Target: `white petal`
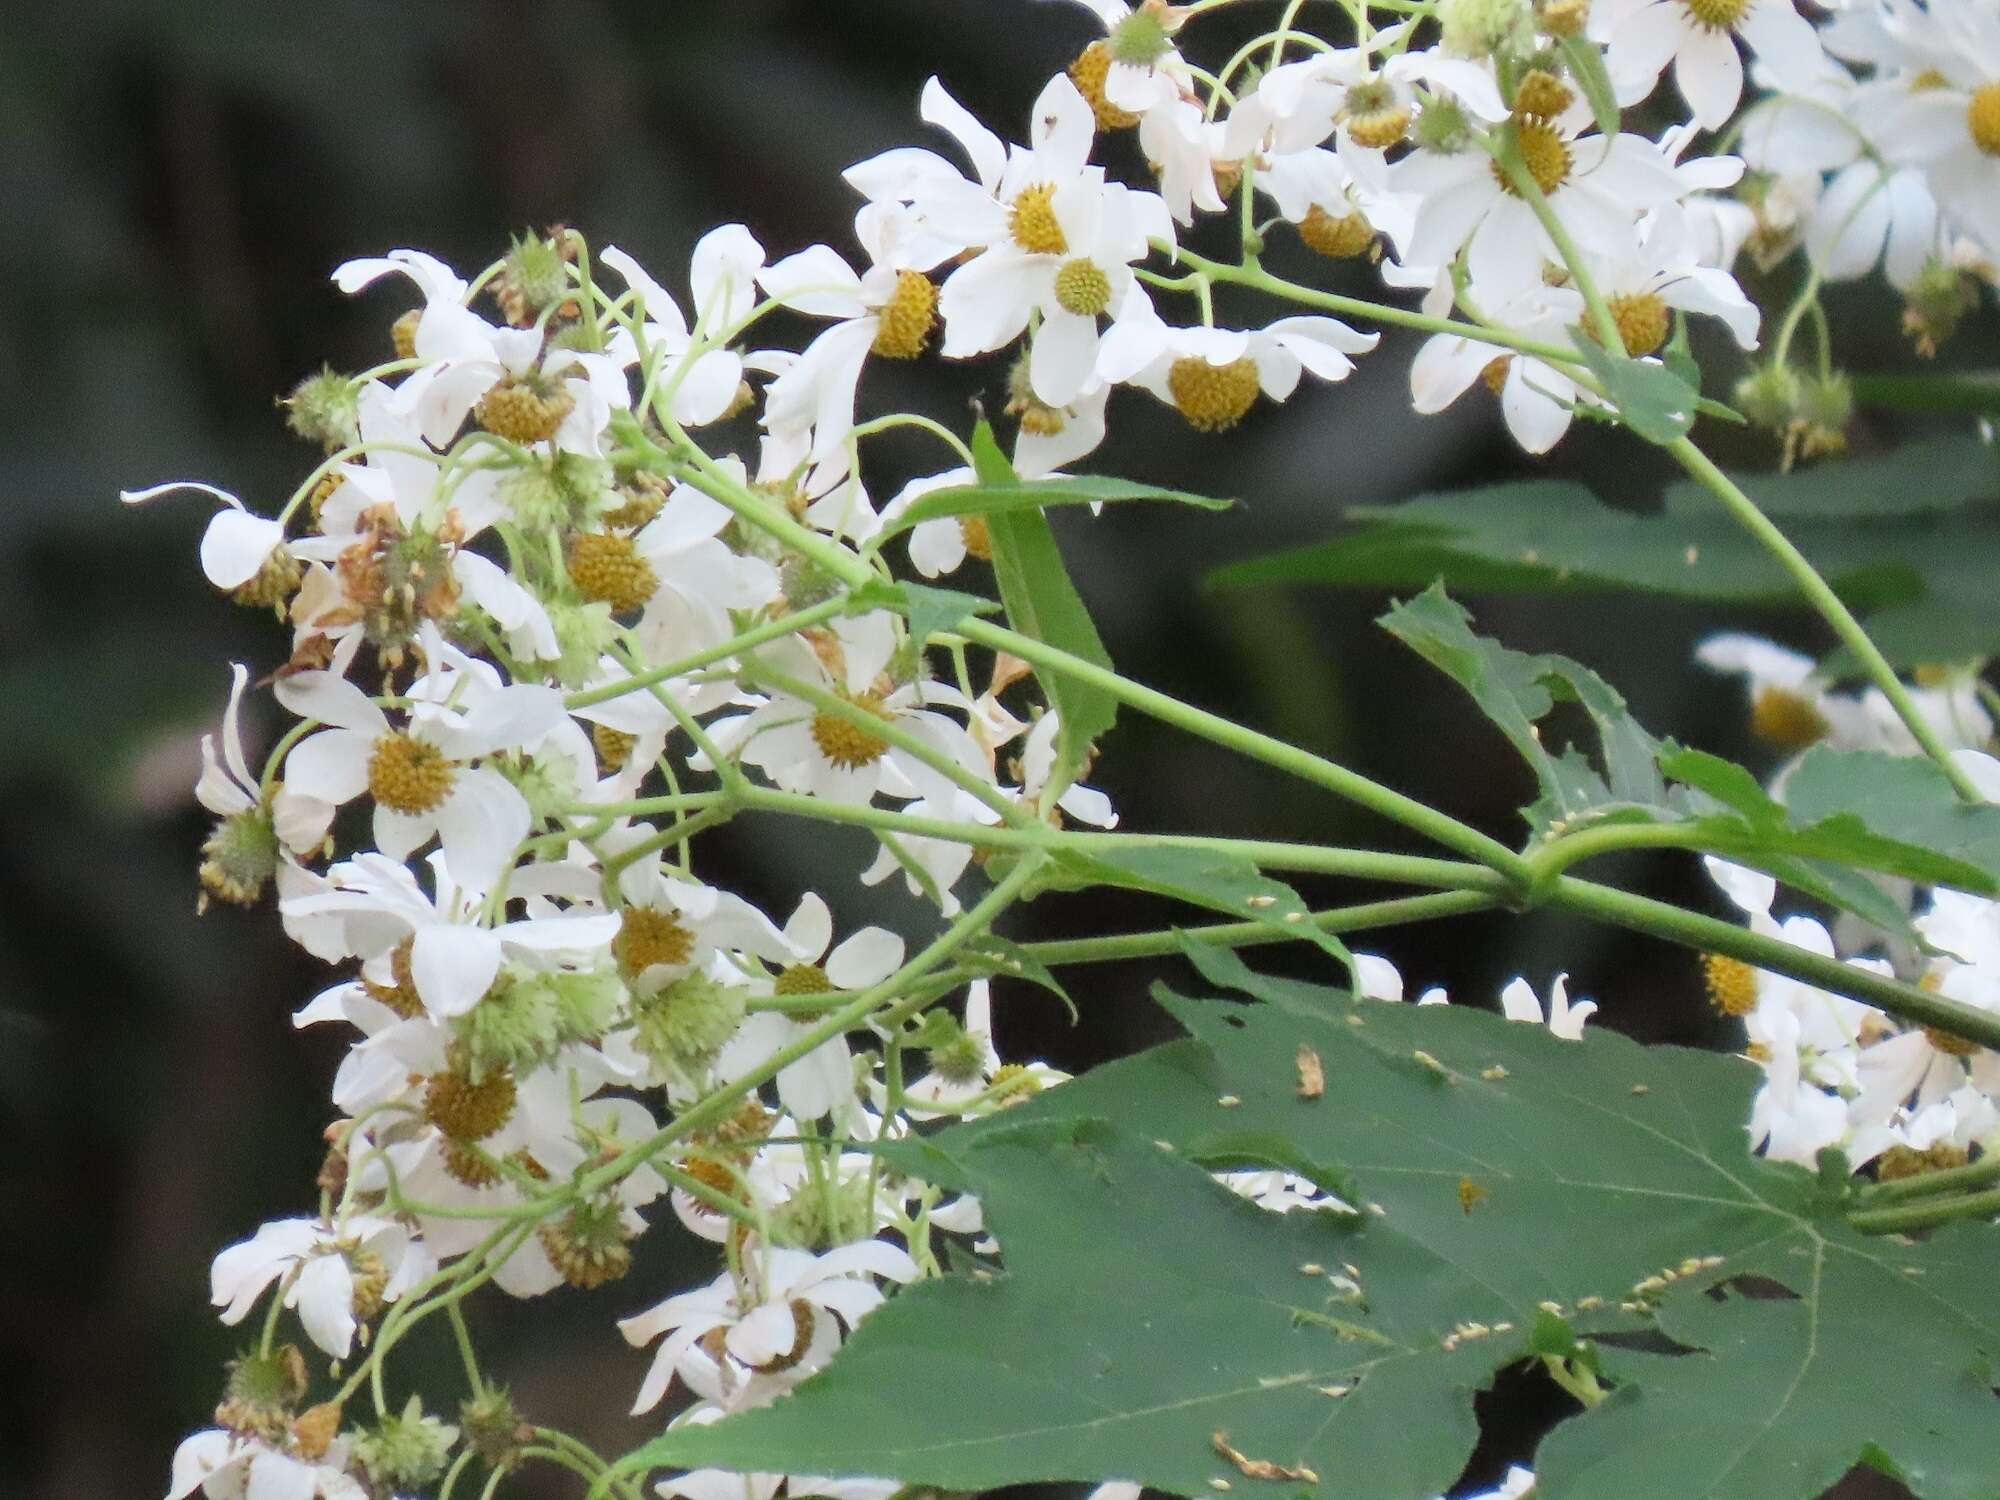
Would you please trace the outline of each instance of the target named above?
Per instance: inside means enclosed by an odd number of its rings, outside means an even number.
[[[497,932],[451,923],[433,923],[419,928],[413,937],[410,958],[411,977],[419,995],[431,1013],[443,1019],[468,1013],[489,990],[500,966],[502,944]]]
[[[483,767],[458,773],[452,793],[437,811],[437,824],[447,866],[453,879],[466,891],[481,893],[492,890],[532,825],[532,813],[520,792],[494,769]]]
[[[906,946],[900,936],[877,927],[866,927],[855,933],[836,947],[826,960],[826,971],[831,982],[840,989],[856,990],[863,989],[885,978],[902,964]]]
[[[200,545],[200,561],[204,575],[219,589],[233,589],[254,578],[274,549],[282,543],[285,531],[278,522],[253,515],[247,511],[224,508],[215,514],[205,532]]]
[[[346,1359],[357,1326],[353,1311],[352,1273],[344,1256],[336,1252],[314,1256],[306,1263],[295,1284],[290,1298],[296,1305],[307,1334],[320,1349],[335,1359]]]
[[[312,719],[373,738],[388,733],[390,727],[386,717],[361,689],[337,674],[325,671],[308,671],[280,677],[275,685],[275,695],[281,704],[299,717]]]
[[[939,79],[933,76],[925,84],[921,95],[920,114],[923,120],[946,130],[960,143],[973,165],[981,185],[990,189],[997,185],[1005,169],[1006,153],[1004,145],[949,93]]]

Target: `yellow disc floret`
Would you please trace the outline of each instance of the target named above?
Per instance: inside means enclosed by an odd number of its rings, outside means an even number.
[[[1093,317],[1105,311],[1111,301],[1112,289],[1108,276],[1095,262],[1087,258],[1079,258],[1067,262],[1059,269],[1054,280],[1054,294],[1057,302],[1064,310],[1080,316]]]
[[[613,955],[627,976],[636,977],[655,965],[683,965],[692,957],[694,939],[692,934],[673,913],[647,906],[628,906],[622,913],[619,932],[613,942]]]
[[[1712,31],[1730,30],[1739,24],[1752,0],[1682,0],[1687,13],[1696,24]]]
[[[571,578],[587,602],[607,604],[615,614],[641,609],[652,597],[658,586],[658,578],[650,563],[639,554],[631,537],[604,533],[582,533],[573,538],[568,548],[567,567]]]
[[[1560,116],[1574,101],[1574,92],[1556,76],[1542,69],[1532,69],[1522,77],[1515,96],[1515,108],[1521,115],[1549,119]]]
[[[1515,123],[1515,143],[1529,175],[1544,195],[1551,194],[1568,181],[1573,164],[1573,157],[1569,144],[1556,128],[1538,118],[1518,118]],[[1520,195],[1511,178],[1496,161],[1493,165],[1494,178],[1504,190],[1516,196]]]
[[[1670,328],[1670,315],[1667,306],[1657,293],[1617,294],[1607,299],[1607,306],[1627,354],[1636,359],[1652,354],[1665,344]]]
[[[836,989],[823,967],[809,962],[789,965],[779,973],[773,984],[773,994],[783,996],[809,995],[825,993]]]
[[[978,560],[990,562],[992,557],[992,543],[990,529],[985,518],[976,514],[959,517],[959,529],[967,554]]]
[[[878,311],[878,329],[870,349],[878,356],[895,359],[913,359],[921,354],[935,323],[938,289],[928,277],[917,271],[905,269],[898,272],[894,292]]]
[[[1113,58],[1109,39],[1101,39],[1090,44],[1068,67],[1068,75],[1078,91],[1091,106],[1097,128],[1106,131],[1130,128],[1138,124],[1141,117],[1110,103],[1105,94],[1105,84]]]
[[[479,1141],[495,1133],[512,1117],[516,1100],[515,1074],[507,1067],[489,1069],[475,1079],[461,1062],[447,1071],[430,1076],[424,1094],[424,1116],[449,1136],[462,1141]]]
[[[1752,697],[1750,729],[1756,737],[1777,749],[1788,752],[1802,750],[1820,740],[1830,728],[1827,721],[1810,699],[1784,688],[1764,684],[1756,689]]]
[[[1362,213],[1351,211],[1336,216],[1315,203],[1296,227],[1301,241],[1317,253],[1332,258],[1356,258],[1367,252],[1375,241],[1375,228]]]
[[[1199,356],[1183,356],[1175,361],[1168,372],[1168,386],[1174,404],[1191,426],[1204,432],[1219,432],[1234,427],[1251,408],[1261,387],[1256,363],[1247,356],[1223,365],[1216,365]]]
[[[1702,955],[1705,982],[1710,1002],[1722,1014],[1740,1018],[1751,1014],[1756,1008],[1758,996],[1757,971],[1741,960],[1715,953]]]
[[[2000,157],[2000,82],[1990,82],[1973,91],[1967,110],[1968,129],[1974,143],[1980,151],[1990,156]]]
[[[539,375],[510,376],[488,390],[479,402],[475,413],[483,429],[524,446],[552,438],[574,407],[574,398],[567,390]]]
[[[819,752],[833,765],[850,771],[876,762],[889,748],[888,742],[863,726],[836,713],[820,711],[811,720],[810,731]],[[851,696],[848,701],[869,715],[882,718],[882,700],[879,694],[865,693]]]
[[[1924,1028],[1925,1036],[1935,1050],[1954,1057],[1963,1058],[1970,1057],[1979,1050],[1979,1044],[1969,1039],[1938,1027],[1928,1026]]]
[[[627,764],[637,743],[637,734],[618,730],[602,723],[592,724],[591,739],[601,769],[608,772],[619,770]]]
[[[1054,188],[1052,184],[1037,184],[1027,188],[1017,195],[1010,210],[1010,231],[1015,242],[1023,249],[1032,253],[1064,254],[1068,248],[1066,237],[1052,207]]]
[[[368,790],[378,805],[395,812],[416,815],[432,811],[444,801],[453,786],[454,766],[436,745],[403,732],[391,732],[376,741],[368,763]]]

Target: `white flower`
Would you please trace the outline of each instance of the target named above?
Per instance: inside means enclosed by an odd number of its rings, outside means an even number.
[[[404,1226],[389,1220],[359,1215],[335,1226],[304,1218],[268,1222],[250,1239],[227,1248],[215,1258],[211,1274],[211,1299],[227,1325],[240,1324],[271,1283],[286,1277],[283,1306],[297,1309],[306,1332],[318,1347],[336,1360],[348,1357],[357,1325],[354,1304],[354,1273],[357,1256],[372,1257],[386,1279],[374,1293],[379,1301],[392,1301],[436,1269],[428,1250]]]
[[[850,803],[868,803],[879,793],[907,800],[921,796],[947,802],[958,783],[907,751],[868,731],[866,718],[856,722],[781,691],[746,716],[716,721],[710,731],[723,749],[740,746],[740,759],[767,772],[781,788]],[[794,679],[811,682],[845,699],[862,712],[917,738],[970,776],[986,775],[980,753],[964,729],[929,705],[963,706],[960,694],[945,684],[927,681],[895,683],[888,673],[897,645],[893,616],[881,611],[832,621],[832,666],[792,636],[761,653],[758,660]]]
[[[1672,64],[1675,82],[1696,123],[1710,130],[1723,125],[1735,110],[1743,85],[1743,65],[1737,50],[1738,37],[1761,59],[1788,76],[1802,76],[1825,64],[1817,32],[1789,0],[1599,0],[1590,13],[1590,36],[1607,45],[1606,64],[1620,103],[1630,105],[1647,98],[1665,67]]]
[[[1490,300],[1503,301],[1541,283],[1543,264],[1562,260],[1533,209],[1484,150],[1470,147],[1448,154],[1420,148],[1391,168],[1392,187],[1420,198],[1408,239],[1401,247],[1404,262],[1427,267],[1449,265],[1463,248],[1470,279]],[[1556,121],[1526,120],[1515,127],[1520,152],[1553,213],[1585,249],[1605,250],[1629,243],[1640,215],[1685,196],[1688,188],[1661,147],[1630,131],[1608,139],[1596,134],[1577,137],[1572,119]]]
[[[1241,420],[1259,391],[1280,402],[1291,395],[1306,370],[1323,380],[1340,381],[1354,368],[1351,355],[1373,350],[1380,335],[1362,334],[1334,318],[1312,315],[1280,318],[1259,331],[1171,326],[1161,320],[1136,282],[1103,344],[1098,372],[1109,381],[1139,385],[1181,412],[1191,424],[1204,430],[1223,430]]]
[[[1594,277],[1620,327],[1629,353],[1641,357],[1656,353],[1670,331],[1669,309],[1715,317],[1724,323],[1741,349],[1757,348],[1760,313],[1728,271],[1703,264],[1686,214],[1679,204],[1668,204],[1650,214],[1633,241],[1592,257]]]
[[[320,1461],[307,1462],[221,1428],[194,1433],[180,1444],[174,1456],[171,1481],[165,1500],[184,1500],[199,1488],[213,1500],[368,1500],[368,1489],[346,1471],[346,1439],[337,1439]]]
[[[1921,166],[1940,205],[1983,241],[1989,252],[2000,250],[2000,16],[1989,4],[1932,2],[1923,23],[1940,44],[1928,69],[1943,81],[1937,87],[1911,88],[1879,112],[1873,133],[1892,164]]]
[[[1497,382],[1503,415],[1510,432],[1527,453],[1546,453],[1566,434],[1579,391],[1564,369],[1474,338],[1440,333],[1427,340],[1411,365],[1411,382],[1414,410],[1426,414],[1444,410],[1483,376],[1490,387]],[[1496,324],[1520,335],[1561,344],[1583,313],[1582,297],[1571,288],[1536,286],[1486,311]]]
[[[598,258],[624,279],[636,300],[634,311],[639,335],[621,327],[610,339],[607,353],[620,366],[643,362],[657,388],[674,390],[666,406],[672,419],[683,426],[703,426],[718,420],[736,400],[744,369],[741,355],[711,342],[728,332],[749,310],[763,256],[761,248],[741,225],[729,225],[710,232],[697,245],[690,278],[704,343],[698,347],[677,302],[630,254],[615,246],[606,248]]]
[[[248,670],[239,664],[232,666],[232,687],[221,725],[222,761],[218,765],[214,737],[204,733],[201,740],[202,772],[194,790],[198,801],[209,811],[224,818],[247,812],[263,804],[260,781],[251,774],[244,752],[240,724],[241,699],[248,682]],[[281,783],[270,801],[273,826],[281,842],[295,854],[304,855],[317,848],[323,840],[333,813],[332,806]]]
[[[233,590],[254,580],[275,551],[284,545],[284,528],[279,522],[252,514],[234,494],[197,481],[171,481],[142,489],[120,491],[120,500],[127,504],[141,504],[168,493],[190,489],[222,501],[222,506],[211,519],[198,549],[204,576],[218,589]]]
[[[818,894],[807,892],[782,933],[795,961],[758,987],[763,993],[790,994],[865,990],[895,972],[903,962],[905,947],[902,937],[878,927],[864,927],[827,952],[833,936],[832,915]],[[855,1082],[851,1056],[844,1036],[834,1036],[785,1066],[777,1075],[777,1093],[787,1112],[805,1122],[845,1112],[855,1101]],[[798,1018],[781,1011],[752,1012],[722,1051],[715,1070],[722,1077],[739,1077],[807,1035],[820,1023],[820,1016]]]
[[[736,1406],[751,1404],[751,1394],[773,1396],[821,1366],[838,1348],[843,1335],[884,1300],[875,1279],[908,1283],[918,1272],[906,1251],[880,1240],[865,1240],[815,1255],[807,1251],[766,1247],[746,1258],[744,1286],[727,1270],[706,1287],[678,1295],[619,1323],[620,1331],[635,1348],[663,1338],[631,1408],[634,1415],[651,1410],[664,1398],[677,1376],[704,1397]],[[705,1336],[721,1329],[719,1357],[704,1350]]]
[[[1553,1035],[1570,1040],[1580,1040],[1584,1024],[1597,1008],[1594,1002],[1586,1000],[1571,1004],[1567,994],[1567,974],[1558,974],[1551,983],[1545,1023]],[[1504,1014],[1511,1020],[1544,1024],[1544,1008],[1526,978],[1517,977],[1502,989],[1500,998]]]
[[[466,765],[502,749],[532,750],[564,722],[559,693],[532,683],[501,686],[492,668],[436,643],[426,652],[432,669],[411,691],[413,707],[407,728],[397,729],[360,688],[326,671],[303,672],[280,680],[279,699],[298,715],[332,726],[296,744],[286,759],[286,776],[297,791],[338,806],[368,791],[375,801],[374,830],[376,845],[393,858],[402,859],[438,835],[452,876],[462,887],[490,891],[534,821],[526,800],[510,781],[493,767]],[[444,706],[455,699],[468,705],[467,713]]]
[[[656,517],[634,537],[636,554],[652,569],[658,585],[638,627],[638,643],[648,659],[669,661],[717,646],[736,634],[729,612],[756,610],[779,595],[777,570],[763,559],[738,555],[718,538],[734,517],[729,509],[689,484],[676,484]],[[739,482],[744,478],[740,463],[729,459],[724,465]]]

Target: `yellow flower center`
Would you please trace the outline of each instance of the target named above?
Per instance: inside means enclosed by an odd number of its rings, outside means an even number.
[[[575,536],[569,545],[567,563],[571,579],[588,602],[607,604],[615,614],[643,609],[658,587],[657,575],[651,565],[639,554],[631,537],[604,533],[585,533]]]
[[[1099,266],[1087,258],[1078,258],[1065,263],[1057,273],[1054,282],[1054,294],[1057,302],[1064,310],[1079,316],[1094,317],[1104,311],[1110,302],[1112,290],[1109,278]]]
[[[671,913],[654,907],[626,907],[622,914],[619,932],[613,943],[613,954],[627,977],[636,977],[655,965],[679,965],[688,962],[693,950],[693,934]]]
[[[1775,748],[1789,752],[1803,749],[1819,741],[1830,727],[1815,705],[1803,696],[1786,689],[1765,685],[1756,689],[1752,699],[1750,728],[1756,737]]]
[[[415,815],[430,812],[443,802],[452,788],[454,766],[435,745],[402,732],[393,732],[376,741],[368,763],[368,790],[378,805],[396,812]]]
[[[1607,306],[1627,354],[1637,359],[1656,352],[1666,341],[1670,325],[1669,311],[1662,298],[1653,293],[1616,294],[1608,299]]]
[[[480,400],[475,412],[480,425],[489,432],[526,446],[552,438],[574,407],[574,398],[567,390],[536,374],[509,377],[491,388]]]
[[[1219,432],[1234,427],[1252,407],[1261,386],[1255,362],[1246,356],[1219,367],[1198,356],[1183,356],[1175,361],[1168,372],[1168,385],[1174,404],[1191,426],[1200,431]]]
[[[967,554],[981,561],[990,561],[992,556],[991,533],[985,518],[976,514],[959,517],[959,528]]]
[[[1743,961],[1720,954],[1707,953],[1701,959],[1709,1001],[1722,1014],[1740,1018],[1749,1015],[1757,1008],[1757,972]]]
[[[511,1118],[516,1103],[516,1083],[512,1071],[505,1067],[491,1069],[475,1080],[461,1065],[428,1078],[424,1098],[425,1117],[447,1135],[462,1141],[479,1141],[495,1133]]]
[[[607,771],[615,771],[626,765],[637,743],[637,735],[599,723],[592,725],[591,738],[601,768]]]
[[[1876,1181],[1887,1182],[1925,1175],[1966,1165],[1970,1156],[1966,1148],[1941,1142],[1921,1151],[1906,1145],[1893,1145],[1875,1160]]]
[[[1097,128],[1106,131],[1130,128],[1138,124],[1140,117],[1111,103],[1105,96],[1105,83],[1113,59],[1109,39],[1101,39],[1090,44],[1068,67],[1068,75],[1078,91],[1091,106]]]
[[[1975,145],[1984,153],[1991,156],[2000,156],[2000,81],[1986,84],[1975,90],[1968,105],[1967,118],[1968,128]]]
[[[1979,1050],[1979,1044],[1971,1040],[1937,1027],[1928,1026],[1924,1028],[1925,1036],[1937,1051],[1959,1058],[1969,1057]]]
[[[811,720],[810,731],[816,746],[827,761],[840,768],[851,770],[872,764],[890,748],[886,740],[844,717],[830,712],[820,712]],[[883,717],[881,695],[863,692],[848,699],[855,706],[876,717]]]
[[[898,272],[894,292],[878,312],[878,329],[871,347],[874,354],[893,359],[913,359],[921,354],[934,324],[938,297],[937,287],[923,273],[906,269]]]
[[[411,959],[414,938],[405,938],[391,951],[390,959],[393,984],[384,986],[362,978],[361,983],[367,994],[403,1019],[412,1019],[424,1013],[423,1002],[415,987]]]
[[[1386,149],[1402,140],[1411,120],[1411,110],[1405,105],[1389,102],[1377,108],[1357,108],[1351,102],[1346,122],[1351,139],[1358,145],[1373,149]]]
[[[1710,31],[1719,31],[1733,28],[1739,23],[1749,7],[1751,0],[1682,0],[1690,19]]]
[[[1024,189],[1015,199],[1010,212],[1010,231],[1016,243],[1030,253],[1063,254],[1069,249],[1062,228],[1053,211],[1052,202],[1054,187],[1050,184],[1039,184]]]
[[[1538,118],[1522,118],[1515,122],[1515,140],[1523,163],[1529,175],[1544,195],[1552,193],[1568,180],[1573,164],[1573,157],[1568,143],[1554,127]],[[1492,169],[1497,183],[1510,194],[1520,195],[1512,180],[1496,160]]]
[[[1580,34],[1589,18],[1589,0],[1551,0],[1540,9],[1539,25],[1546,34],[1559,38]]]
[[[1552,119],[1562,114],[1574,100],[1574,92],[1553,74],[1541,69],[1532,69],[1522,78],[1515,96],[1515,108],[1521,115]]]
[[[1332,258],[1355,258],[1365,253],[1375,242],[1375,230],[1363,214],[1352,211],[1336,216],[1315,203],[1297,227],[1300,240],[1317,253]]]
[[[817,964],[801,963],[788,966],[779,973],[774,982],[773,994],[783,996],[809,995],[825,993],[835,989],[824,968]]]

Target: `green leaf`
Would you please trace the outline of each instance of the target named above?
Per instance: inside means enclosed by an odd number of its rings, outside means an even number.
[[[994,602],[973,594],[912,583],[876,580],[851,593],[851,602],[858,607],[892,609],[904,613],[908,622],[910,639],[920,645],[938,633],[952,630],[967,617],[996,613],[1001,607]]]
[[[1515,747],[1536,775],[1543,796],[1525,814],[1540,832],[1625,808],[1663,809],[1667,792],[1656,765],[1659,743],[1633,720],[1620,694],[1588,668],[1557,654],[1527,655],[1474,634],[1463,609],[1435,585],[1415,599],[1395,605],[1378,623],[1458,682]],[[1605,768],[1601,776],[1574,748],[1552,755],[1536,725],[1560,700],[1580,702],[1596,725]]]
[[[1926,758],[1816,747],[1805,755],[1785,782],[1786,807],[1794,824],[1822,828],[1860,824],[1872,834],[1926,851],[1941,860],[1956,862],[1972,872],[1971,876],[1913,876],[1990,895],[2000,888],[2000,808],[1989,804],[1969,805],[1958,799],[1941,769]]]
[[[1309,941],[1338,959],[1352,973],[1352,957],[1344,942],[1310,922],[1310,908],[1292,887],[1262,874],[1250,860],[1229,852],[1124,842],[1087,852],[1064,848],[1052,862],[1056,882],[1071,889],[1107,885],[1149,892],[1222,913],[1237,920],[1254,920],[1289,938]]]
[[[888,535],[934,519],[1043,509],[1053,505],[1096,504],[1133,501],[1165,501],[1212,511],[1230,510],[1237,502],[1105,476],[1084,475],[1017,481],[1011,484],[974,483],[936,490],[924,495],[888,525]]]
[[[1585,362],[1624,421],[1635,434],[1655,444],[1666,445],[1683,438],[1693,425],[1699,394],[1686,380],[1664,365],[1612,354],[1589,337],[1579,334],[1574,338]]]
[[[1996,1230],[1965,1224],[1921,1242],[1866,1238],[1844,1225],[1845,1200],[1806,1171],[1750,1158],[1742,1129],[1758,1071],[1739,1060],[1589,1033],[1580,1043],[1470,1009],[1353,1002],[1334,992],[1258,1006],[1167,999],[1191,1037],[1106,1067],[989,1119],[882,1148],[899,1169],[978,1195],[1001,1249],[1001,1272],[920,1283],[868,1318],[829,1367],[770,1408],[667,1433],[643,1450],[652,1464],[859,1475],[965,1490],[1044,1480],[1131,1480],[1179,1494],[1213,1496],[1215,1479],[1254,1492],[1424,1500],[1452,1486],[1475,1440],[1472,1394],[1517,1360],[1573,1350],[1612,1389],[1608,1401],[1563,1420],[1534,1457],[1544,1500],[1811,1500],[1861,1458],[1893,1467],[1923,1500],[1990,1500],[2000,1464],[2000,1301],[1990,1294]],[[1263,1141],[1348,1188],[1361,1212],[1265,1212],[1223,1190],[1196,1165],[1256,1160]],[[1301,1095],[1300,1048],[1322,1063],[1324,1095]],[[1293,1479],[1250,1478],[1228,1453],[1291,1470]]]
[[[1110,670],[1112,664],[1087,610],[1070,579],[1048,520],[1038,509],[998,510],[988,515],[994,569],[1010,624],[1019,632]],[[1050,673],[1040,677],[1059,718],[1058,763],[1052,777],[1059,784],[1076,775],[1085,764],[1092,744],[1115,724],[1117,704],[1108,694],[1065,675]],[[998,489],[1018,486],[1020,479],[998,447],[989,424],[981,420],[971,442],[980,484]]]
[[[1617,136],[1621,127],[1621,113],[1609,75],[1598,47],[1580,34],[1558,38],[1557,50],[1590,106],[1599,132],[1607,139]]]
[[[972,965],[990,976],[1020,979],[1034,984],[1058,997],[1067,1009],[1073,1024],[1080,1019],[1079,1009],[1074,999],[1049,968],[1019,944],[987,931],[971,939],[958,948],[956,959],[959,963]]]
[[[1461,593],[1589,591],[1629,587],[1705,600],[1805,607],[1790,577],[1698,485],[1679,483],[1668,489],[1664,513],[1644,514],[1605,505],[1575,482],[1536,481],[1424,496],[1398,506],[1349,508],[1358,530],[1302,549],[1229,565],[1210,576],[1218,587],[1297,581],[1419,589],[1438,579]],[[1990,609],[1989,559],[2000,547],[2000,459],[1975,437],[1961,436],[1912,444],[1891,454],[1793,472],[1731,476],[1772,515],[1848,604],[1861,612],[1892,662],[1904,666],[2000,653],[2000,616]],[[1836,656],[1830,664],[1845,672],[1853,665]]]

